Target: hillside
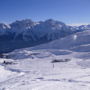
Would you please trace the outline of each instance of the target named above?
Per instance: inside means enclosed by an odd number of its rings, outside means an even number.
[[[85,30],[87,31],[79,32],[77,33],[63,38],[59,39],[56,40],[49,43],[37,46],[33,48],[32,49],[32,50],[43,49],[61,49],[62,50],[63,49],[75,51],[88,51],[89,53],[90,49],[90,38],[89,40],[90,36],[90,30]]]

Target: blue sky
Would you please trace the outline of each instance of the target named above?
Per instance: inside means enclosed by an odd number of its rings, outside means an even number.
[[[90,23],[90,0],[0,0],[0,22],[4,22],[8,23],[12,22],[16,20],[27,19],[29,18],[35,21],[44,20],[51,18],[53,19],[62,21],[68,24],[77,24]]]

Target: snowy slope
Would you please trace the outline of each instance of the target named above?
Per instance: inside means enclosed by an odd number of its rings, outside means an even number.
[[[77,51],[90,51],[90,44],[89,46],[90,42],[90,30],[85,31],[81,32],[71,35],[72,36],[67,36],[67,37],[56,40],[49,43],[37,46],[33,48],[32,49],[32,50],[41,49],[67,49]]]
[[[84,60],[82,59],[76,58],[76,54],[77,55],[81,53],[72,52],[72,51],[55,49],[47,50],[32,50],[32,51],[27,48],[28,49],[15,50],[15,51],[8,54],[10,59],[4,59],[8,61],[12,60],[15,64],[8,65],[4,65],[4,70],[2,70],[2,73],[5,73],[2,78],[4,79],[3,83],[1,80],[0,85],[0,90],[43,90],[56,90],[54,89],[61,90],[81,90],[79,89],[86,90],[90,90],[90,63],[89,59]],[[52,59],[53,61],[55,59],[59,59],[57,60],[64,59],[70,59],[70,61],[66,62],[62,62],[52,63]],[[69,52],[65,54],[61,54],[64,52]],[[10,75],[9,79],[8,77],[8,72]],[[0,77],[2,76],[0,73]],[[16,73],[18,74],[15,74]]]

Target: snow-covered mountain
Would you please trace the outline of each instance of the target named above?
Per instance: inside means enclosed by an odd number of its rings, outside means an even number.
[[[66,35],[69,33],[73,33],[69,30],[69,27],[63,23],[61,22],[50,19],[45,21],[35,22],[31,21],[33,20],[25,19],[27,20],[17,21],[12,23],[7,26],[8,25],[2,24],[1,23],[0,30],[0,31],[4,32],[3,31],[9,31],[7,32],[12,33],[16,34],[13,36],[15,40],[16,37],[20,37],[18,36],[21,35],[23,36],[21,38],[26,41],[30,40],[30,39],[34,40],[35,38],[37,40],[46,36],[47,38],[51,40],[54,39],[65,36]],[[62,32],[63,34],[64,35],[61,34]],[[3,33],[6,34],[5,32]]]
[[[44,44],[32,47],[14,50],[15,51],[5,54],[1,54],[2,58],[4,55],[4,59],[0,58],[0,90],[43,90],[56,90],[54,89],[61,90],[90,90],[90,30],[87,30],[87,29],[82,32],[73,33],[72,35],[68,35],[64,37],[58,39]],[[42,31],[41,35],[38,31],[36,35],[42,37],[43,31]],[[43,23],[46,24],[44,23],[46,22],[41,22],[37,24],[38,27],[40,27],[39,24],[42,23],[42,27],[43,29]],[[36,29],[36,24],[32,29],[34,31],[35,29],[37,30],[41,30],[38,28]],[[50,26],[49,29],[47,31],[43,32],[45,33],[49,30],[53,30],[52,29]],[[58,24],[56,28],[60,27],[58,26]],[[30,35],[30,32],[27,33]],[[35,38],[34,36],[31,37]],[[74,28],[76,27],[71,27]]]
[[[35,22],[29,19],[24,19],[26,20],[16,21],[10,24],[5,24],[1,23],[0,26],[0,53],[5,52],[11,51],[18,48],[28,47],[44,43],[49,42],[53,40],[55,40],[59,38],[62,38],[75,33],[80,32],[87,30],[89,30],[90,29],[90,25],[85,26],[87,25],[85,25],[76,27],[70,26],[67,25],[62,22],[55,20],[49,19],[45,21]]]

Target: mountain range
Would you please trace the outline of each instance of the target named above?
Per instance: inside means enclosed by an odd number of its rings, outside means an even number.
[[[50,19],[43,21],[35,22],[30,19],[26,19],[24,20],[16,21],[10,24],[8,24],[0,23],[0,53],[3,53],[11,51],[15,49],[23,48],[25,47],[29,47],[45,43],[61,38],[63,38],[72,34],[74,34],[80,32],[86,31],[90,29],[90,25],[73,26],[69,26],[64,23],[63,22],[51,19]]]

